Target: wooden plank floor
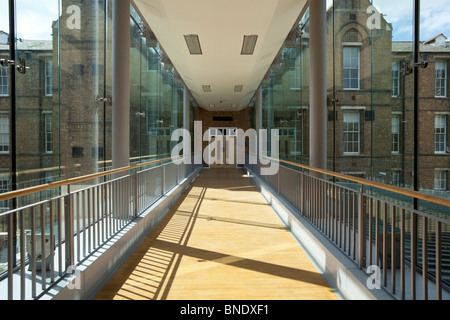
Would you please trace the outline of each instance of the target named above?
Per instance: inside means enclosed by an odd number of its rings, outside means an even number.
[[[193,184],[176,204],[165,218],[105,287],[95,299],[100,300],[145,300],[149,299],[168,300],[337,300],[336,295],[280,221],[274,211],[240,169],[205,169]]]

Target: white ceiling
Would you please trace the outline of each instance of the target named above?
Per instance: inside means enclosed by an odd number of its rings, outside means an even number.
[[[254,94],[281,48],[287,36],[296,23],[308,0],[142,0],[134,0],[134,4],[153,32],[175,68],[199,105],[208,110],[238,110],[247,107]],[[185,34],[198,34],[203,52],[203,55],[190,55],[184,38]],[[258,41],[253,56],[241,55],[242,44],[244,35],[254,35],[258,35]],[[243,90],[240,94],[234,92],[235,85],[243,85]],[[206,94],[203,90],[203,85],[210,85],[212,92]],[[215,105],[215,109],[211,109],[209,105]],[[234,103],[238,108],[231,108]]]

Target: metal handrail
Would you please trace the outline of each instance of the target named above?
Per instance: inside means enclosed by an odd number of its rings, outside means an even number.
[[[323,174],[337,178],[342,179],[360,184],[403,195],[422,200],[447,207],[450,207],[450,199],[445,198],[420,192],[406,189],[399,187],[388,185],[382,183],[347,175],[333,172],[326,170],[312,167],[296,163],[288,160],[278,159],[266,156],[262,156],[269,160],[276,161],[282,163],[288,164],[302,169],[311,171],[317,173]]]
[[[279,171],[274,178],[260,176],[261,182],[272,188],[272,192],[287,201],[292,207],[294,214],[298,213],[308,221],[333,243],[362,270],[371,275],[371,269],[377,273],[377,284],[398,299],[406,299],[409,293],[412,300],[416,300],[419,288],[417,284],[421,283],[422,298],[428,300],[433,287],[429,287],[429,281],[435,288],[435,298],[440,301],[445,296],[448,300],[448,291],[450,263],[446,257],[450,254],[449,243],[450,220],[426,212],[421,209],[392,201],[368,192],[371,187],[410,197],[446,207],[450,207],[450,200],[443,198],[330,171],[316,168],[272,157],[262,156],[261,160],[266,159],[280,164]],[[270,162],[248,163],[247,169],[256,176],[260,175],[259,169],[265,166],[270,166]],[[334,181],[331,177],[357,183],[357,188]],[[290,217],[283,221],[289,226]]]
[[[157,160],[115,169],[103,172],[91,174],[79,177],[71,178],[61,181],[50,183],[32,187],[22,189],[14,191],[7,192],[0,194],[0,201],[4,201],[9,200],[23,196],[29,195],[34,193],[48,190],[73,184],[91,180],[92,179],[104,177],[110,175],[116,174],[143,167],[155,164],[177,159],[182,158],[182,156],[177,156],[179,157],[174,157]]]

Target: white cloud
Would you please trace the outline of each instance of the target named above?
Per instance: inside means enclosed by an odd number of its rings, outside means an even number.
[[[28,0],[16,0],[16,17],[17,35],[19,38],[30,39],[37,39],[41,40],[46,39],[51,39],[51,35],[52,31],[51,27],[53,21],[58,19],[58,14],[59,10],[58,5],[59,1],[51,0],[42,0],[38,1]],[[9,29],[8,0],[0,0],[0,6],[5,9],[0,11],[0,29],[9,33]]]

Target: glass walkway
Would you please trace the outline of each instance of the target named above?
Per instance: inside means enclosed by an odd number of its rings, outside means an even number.
[[[251,182],[243,170],[230,168],[213,168],[209,170],[203,170],[200,175],[165,217],[97,296],[96,300],[141,300],[145,299],[184,300],[254,300],[299,300],[337,300],[338,296],[328,284],[261,194]]]

